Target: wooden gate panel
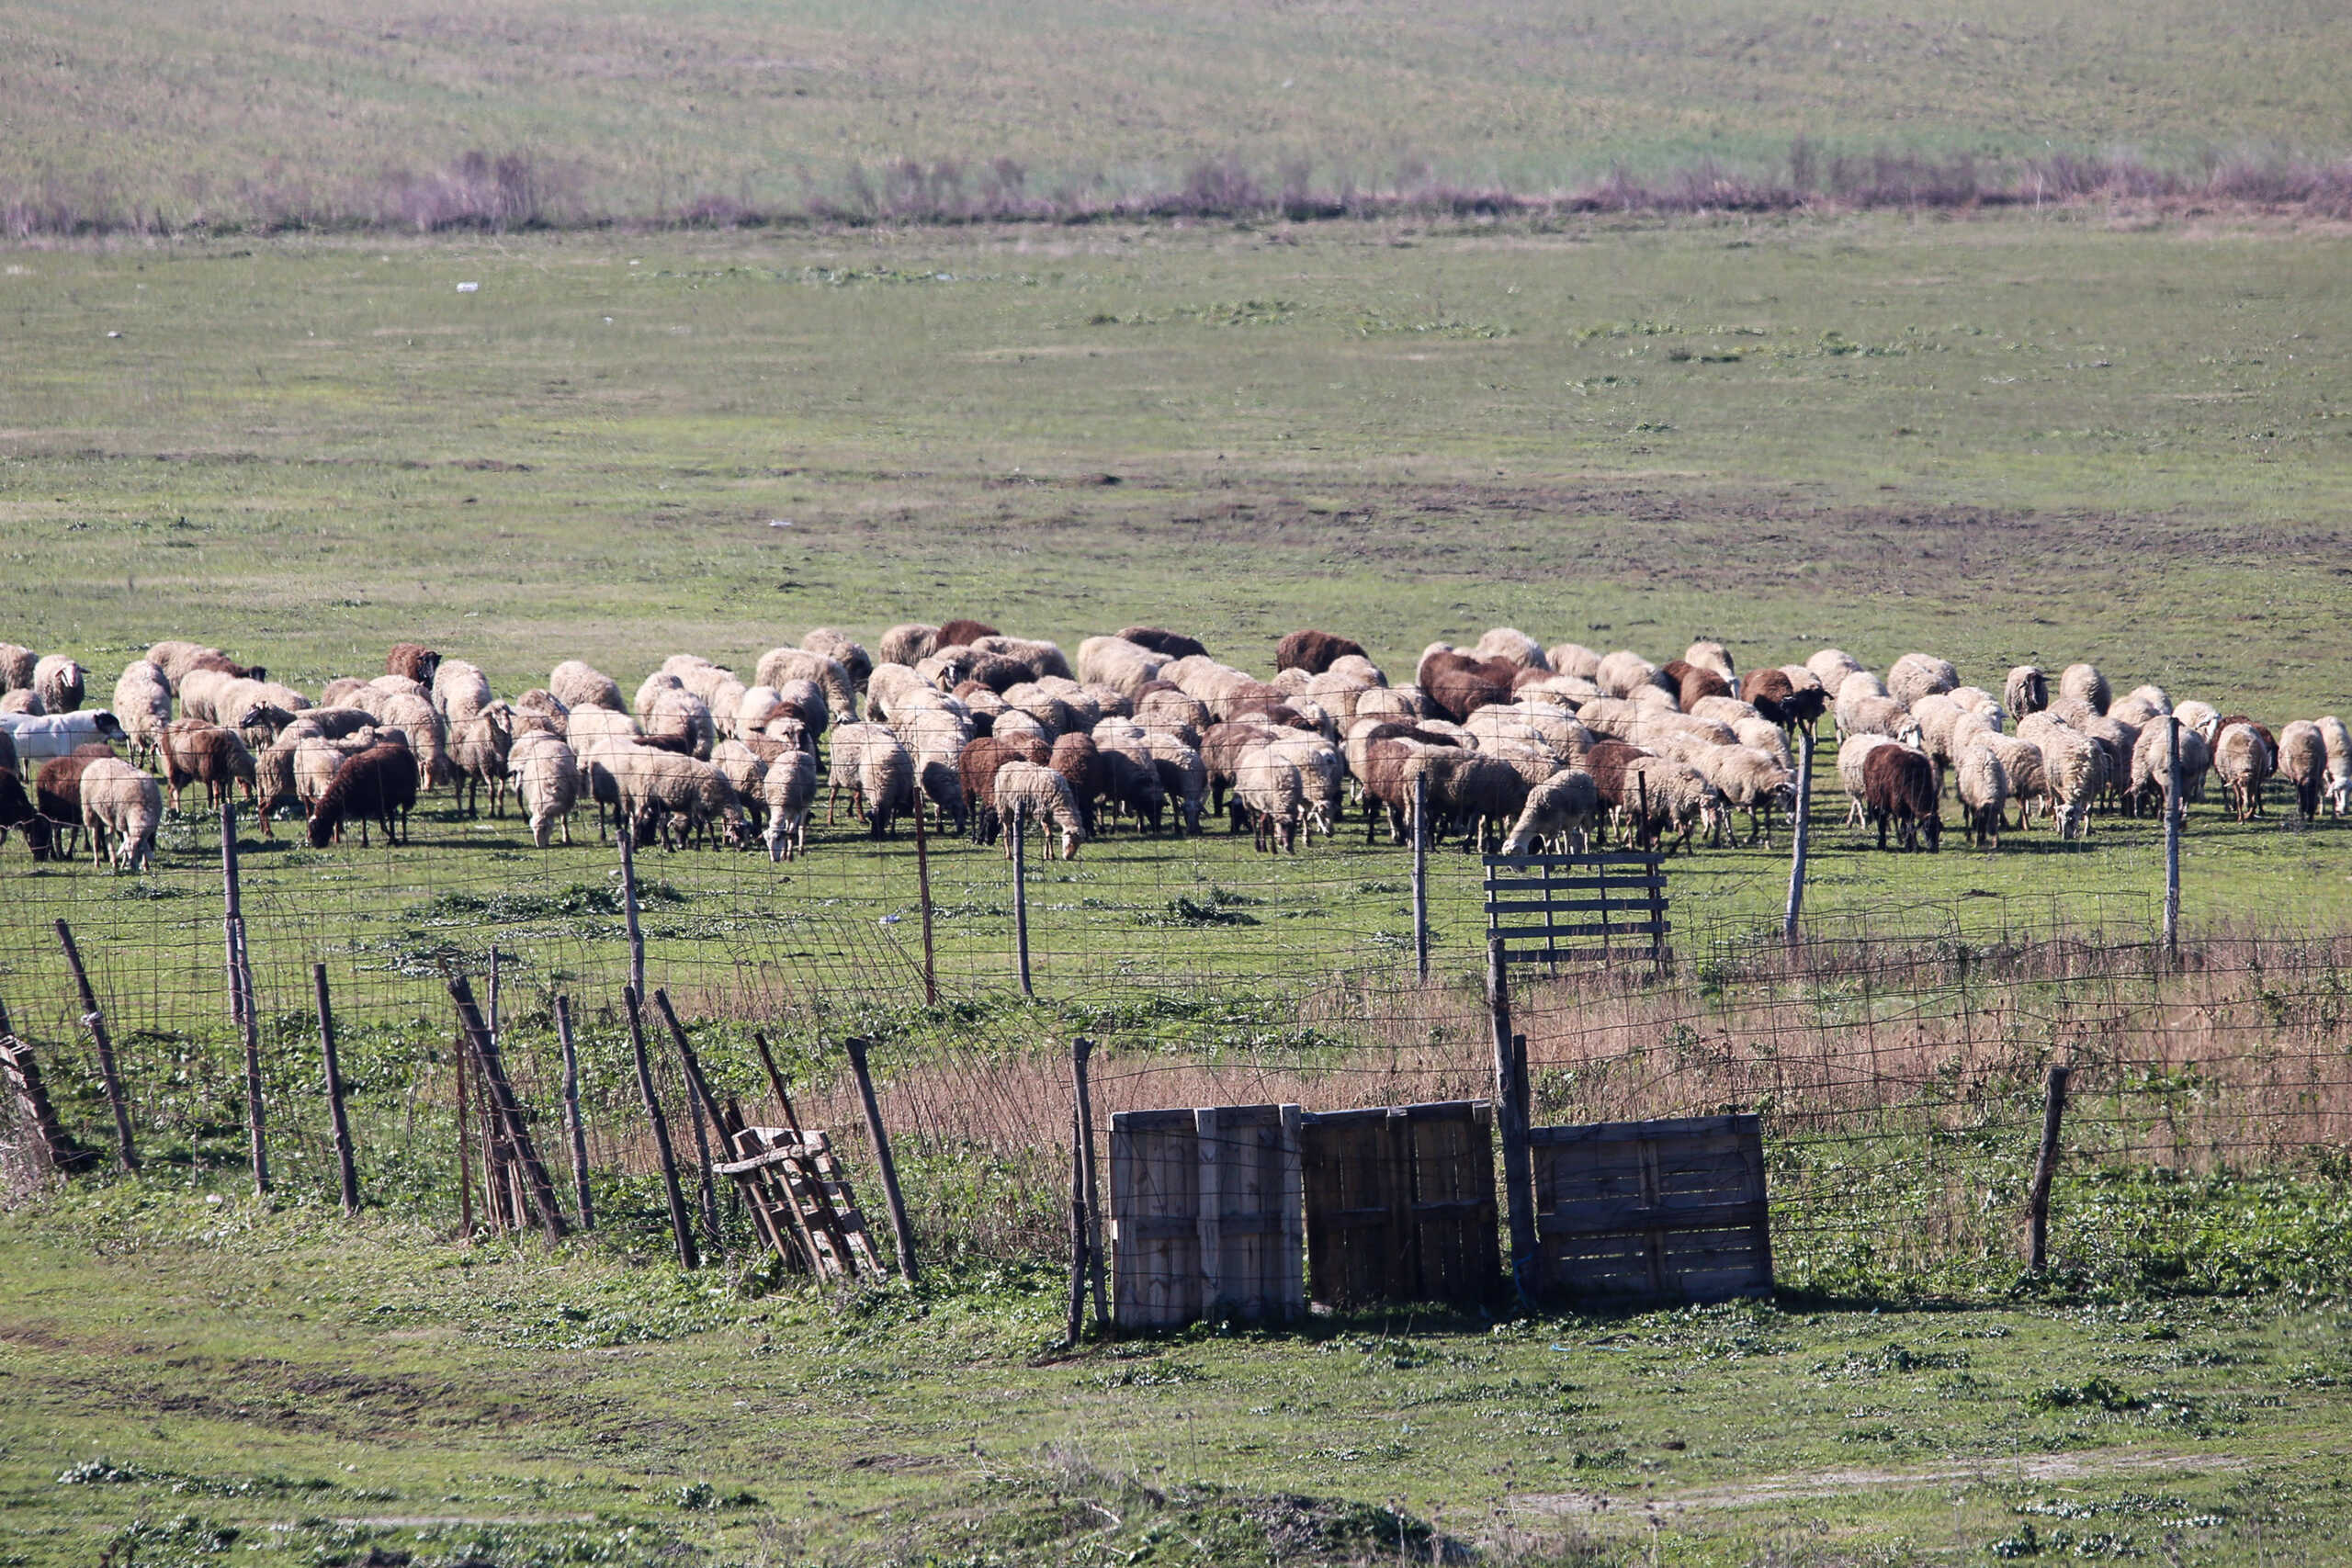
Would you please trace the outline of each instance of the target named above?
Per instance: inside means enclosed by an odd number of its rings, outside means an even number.
[[[1759,1121],[1753,1115],[1532,1129],[1542,1289],[1557,1297],[1707,1301],[1770,1292],[1771,1265]]]
[[[1405,1111],[1411,1131],[1414,1182],[1414,1248],[1420,1274],[1419,1298],[1468,1305],[1491,1303],[1500,1289],[1501,1269],[1498,1226],[1491,1107],[1487,1101],[1417,1104]]]
[[[1124,1112],[1113,1118],[1110,1149],[1114,1317],[1123,1326],[1178,1327],[1200,1316],[1197,1137],[1192,1111]]]
[[[1178,1327],[1204,1316],[1282,1321],[1303,1310],[1305,1242],[1297,1107],[1272,1105],[1123,1112],[1111,1119],[1111,1249],[1114,1318],[1123,1327]]]
[[[1409,1298],[1417,1285],[1409,1241],[1413,1221],[1409,1123],[1401,1112],[1383,1107],[1303,1117],[1301,1142],[1309,1274],[1316,1303],[1340,1309]]]

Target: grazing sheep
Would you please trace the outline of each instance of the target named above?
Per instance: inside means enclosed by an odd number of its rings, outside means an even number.
[[[912,755],[887,726],[862,723],[839,726],[833,730],[829,787],[828,823],[832,821],[841,788],[850,788],[853,813],[867,818],[870,836],[878,840],[888,833],[898,815],[916,809]]]
[[[2214,768],[2222,776],[2235,818],[2243,822],[2261,816],[2263,785],[2277,770],[2276,752],[2259,727],[2248,722],[2224,722],[2214,748]]]
[[[1041,744],[982,735],[969,741],[957,755],[956,767],[962,792],[970,812],[970,832],[977,842],[992,841],[997,825],[994,779],[1001,766],[1019,760],[1044,765],[1049,755],[1049,749]]]
[[[159,667],[144,660],[130,662],[116,683],[109,710],[115,715],[136,758],[145,761],[154,755],[162,729],[173,717],[173,690]]]
[[[1236,762],[1233,804],[1236,821],[1249,820],[1253,831],[1253,846],[1257,851],[1295,853],[1306,794],[1298,768],[1271,744],[1260,744],[1244,750]]]
[[[1270,742],[1272,750],[1297,770],[1302,788],[1302,828],[1310,832],[1318,829],[1327,840],[1334,836],[1337,822],[1343,814],[1346,765],[1338,749],[1320,736],[1283,734]],[[1542,753],[1547,768],[1557,764],[1547,751]]]
[[[535,847],[548,849],[553,828],[560,823],[566,846],[572,842],[570,823],[583,783],[577,757],[568,743],[555,735],[535,730],[515,735],[508,757],[508,780],[526,817]]]
[[[1366,658],[1365,649],[1351,639],[1317,629],[1299,629],[1287,634],[1280,639],[1276,650],[1275,666],[1277,670],[1295,668],[1305,670],[1311,675],[1326,672],[1338,659],[1348,656]]]
[[[1081,823],[1090,837],[1099,836],[1094,817],[1094,802],[1104,793],[1109,777],[1099,750],[1090,735],[1071,733],[1059,735],[1052,743],[1047,764],[1069,782],[1080,816]]]
[[[1155,833],[1160,831],[1169,796],[1147,732],[1133,728],[1114,732],[1112,727],[1118,721],[1107,721],[1096,730],[1095,742],[1105,768],[1105,802],[1113,815],[1124,810],[1135,818],[1139,827]]]
[[[175,814],[181,807],[181,792],[189,782],[200,782],[206,786],[206,805],[215,807],[232,798],[234,785],[243,784],[248,801],[256,799],[256,765],[253,752],[236,731],[197,719],[179,719],[165,727],[158,738],[160,759],[170,792],[171,807]],[[266,837],[268,831],[266,817],[262,821]]]
[[[153,777],[129,763],[114,759],[93,760],[79,780],[82,820],[89,833],[94,865],[110,859],[115,870],[144,871],[152,868],[162,810],[162,792]],[[107,850],[109,835],[115,841],[110,856]]]
[[[2020,719],[2028,715],[2042,711],[2048,706],[2049,692],[2047,678],[2043,671],[2034,665],[2020,665],[2010,670],[2004,684],[2003,705],[2009,714]]]
[[[708,705],[692,692],[681,687],[657,692],[642,716],[648,740],[666,739],[679,743],[684,751],[701,760],[707,760],[718,739],[718,725]]]
[[[1969,737],[1970,745],[1982,745],[1998,760],[2007,783],[2008,797],[2018,807],[2017,826],[2022,831],[2036,807],[2048,810],[2052,804],[2044,769],[2042,754],[2038,745],[2016,737],[1982,728]]]
[[[2059,686],[2060,695],[2086,702],[2097,714],[2105,715],[2109,706],[2111,698],[2109,684],[2105,676],[2090,663],[2076,663],[2067,667],[2061,674]]]
[[[1925,752],[1899,745],[1873,748],[1863,760],[1863,804],[1867,823],[1877,828],[1879,850],[1886,850],[1889,824],[1895,826],[1900,847],[1906,852],[1916,849],[1923,827],[1929,852],[1939,851],[1941,827],[1938,807],[1938,789],[1932,764]]]
[[[1173,805],[1182,830],[1196,836],[1200,833],[1208,784],[1205,766],[1196,748],[1174,733],[1162,730],[1146,730],[1146,742],[1165,796]]]
[[[784,691],[787,682],[797,680],[814,682],[824,694],[828,715],[847,716],[856,713],[855,684],[848,670],[840,661],[822,654],[797,648],[775,648],[763,654],[756,666],[754,683]]]
[[[78,852],[79,839],[84,826],[80,785],[84,773],[96,761],[119,761],[109,747],[93,742],[41,763],[34,779],[34,804],[46,821],[46,832],[52,852],[69,860]],[[57,840],[62,836],[62,852]]]
[[[47,716],[47,708],[39,693],[29,688],[25,688],[0,694],[0,716],[15,715],[31,716]]]
[[[1520,816],[1498,852],[1513,855],[1539,852],[1584,852],[1589,845],[1600,811],[1596,781],[1590,773],[1577,768],[1563,768],[1532,788]]]
[[[1193,656],[1206,657],[1207,652],[1204,644],[1191,636],[1156,627],[1128,626],[1114,634],[1115,637],[1171,660]]]
[[[1638,757],[1624,765],[1619,783],[1619,814],[1635,842],[1655,846],[1674,836],[1665,853],[1690,850],[1698,829],[1707,826],[1720,835],[1724,819],[1721,795],[1691,765],[1663,757]]]
[[[1006,761],[992,780],[992,792],[1007,859],[1012,859],[1014,838],[1023,830],[1024,821],[1035,824],[1047,839],[1049,859],[1054,852],[1051,834],[1057,829],[1060,834],[1059,858],[1074,861],[1086,837],[1078,806],[1067,779],[1050,768],[1027,761]]]
[[[617,682],[575,659],[559,663],[551,672],[547,689],[569,712],[589,707],[617,713],[628,712]]]
[[[2277,751],[2277,773],[2295,786],[2299,812],[2305,820],[2317,818],[2322,790],[2325,782],[2327,759],[2324,743],[2316,723],[2297,719],[2279,730]]]
[[[416,767],[418,791],[423,792],[455,780],[447,754],[447,728],[443,716],[425,698],[400,692],[381,697],[375,709],[379,725],[400,728],[410,738],[409,752]]]
[[[481,786],[488,784],[492,798],[491,816],[501,817],[510,768],[510,755],[514,737],[513,708],[504,703],[492,703],[461,724],[453,724],[448,753],[461,808],[469,816],[478,816]]]
[[[1485,632],[1470,651],[1472,657],[1483,661],[1502,660],[1521,669],[1550,672],[1551,665],[1541,644],[1515,627],[1496,627]]]
[[[984,622],[969,618],[953,618],[944,623],[939,629],[935,645],[938,649],[956,646],[969,647],[977,645],[982,638],[1001,636],[998,628]]]
[[[1717,641],[1702,639],[1691,643],[1682,657],[1682,662],[1690,667],[1713,671],[1725,682],[1727,686],[1736,686],[1738,679],[1731,656],[1724,645]]]
[[[1837,757],[1837,767],[1841,784],[1849,799],[1849,809],[1844,824],[1852,827],[1867,826],[1866,789],[1866,768],[1868,757],[1878,748],[1901,744],[1892,737],[1868,733],[1850,736],[1839,742]]]
[[[1631,650],[1616,650],[1603,657],[1593,678],[1604,694],[1623,699],[1630,697],[1637,687],[1655,685],[1665,691],[1663,673],[1654,665]]]
[[[1459,670],[1442,670],[1434,672],[1426,689],[1434,706],[1455,722],[1463,722],[1481,708],[1510,702],[1510,687],[1476,672]]]
[[[2169,719],[2150,724],[2141,729],[2132,752],[2125,800],[2128,814],[2137,817],[2143,807],[2154,807],[2165,802],[2170,788]],[[2195,798],[2211,764],[2211,752],[2201,732],[2182,724],[2177,731],[2183,799]]]
[[[517,738],[529,733],[543,733],[562,739],[569,734],[570,709],[558,698],[545,688],[534,688],[522,693],[514,702],[514,729]]]
[[[311,848],[323,848],[339,838],[345,821],[357,819],[367,846],[369,821],[381,824],[390,844],[401,843],[407,817],[415,806],[419,778],[417,760],[407,748],[390,744],[379,744],[344,761],[310,815],[307,836]]]
[[[29,850],[36,860],[48,859],[51,836],[48,821],[26,790],[20,776],[13,768],[0,766],[0,843],[5,843],[9,829],[20,829],[24,834]]]
[[[932,656],[940,646],[939,627],[918,623],[905,623],[891,627],[884,633],[877,646],[878,664],[895,664],[912,668]]]
[[[2177,705],[2174,714],[2185,727],[2199,731],[2210,744],[2218,739],[2222,716],[2218,709],[2208,704],[2191,699]]]
[[[242,665],[229,659],[215,648],[186,641],[166,641],[152,646],[145,657],[163,670],[176,691],[188,673],[197,668],[210,668],[236,677],[257,680],[266,679],[266,671],[261,667]]]
[[[1702,702],[1730,700],[1734,687],[1720,672],[1711,669],[1686,665],[1679,680],[1678,698],[1679,706],[1686,712],[1695,712]]]
[[[1804,667],[1833,699],[1848,677],[1865,672],[1865,667],[1849,654],[1841,649],[1829,648],[1818,651],[1804,661]]]
[[[1795,687],[1788,674],[1778,669],[1752,670],[1740,681],[1738,691],[1739,698],[1753,706],[1761,716],[1785,731],[1793,726],[1789,710],[1795,695]]]
[[[85,673],[82,666],[71,658],[60,655],[50,655],[38,660],[32,686],[40,694],[47,711],[53,714],[71,713],[80,707],[85,694]]]
[[[1161,673],[1173,658],[1125,638],[1095,637],[1080,642],[1077,667],[1080,681],[1114,688],[1132,699]]]
[[[1430,749],[1419,761],[1429,781],[1430,838],[1432,845],[1442,839],[1442,824],[1460,833],[1464,853],[1475,852],[1492,840],[1498,842],[1523,811],[1531,785],[1527,777],[1505,758],[1464,747]]]
[[[745,742],[730,738],[715,746],[708,760],[727,779],[758,828],[761,824],[758,819],[764,809],[764,780],[768,761]],[[776,747],[779,756],[783,749]]]
[[[40,658],[32,649],[11,643],[0,643],[0,694],[33,689]]]
[[[1908,707],[1926,695],[1950,693],[1960,684],[1957,670],[1951,662],[1933,656],[1918,653],[1906,653],[1887,671],[1888,693]]]
[[[868,651],[844,633],[830,627],[820,627],[809,630],[803,637],[800,646],[806,650],[819,654],[838,663],[848,672],[854,686],[863,686],[870,675],[875,662]]]
[[[1963,747],[1954,763],[1954,788],[1962,809],[1962,823],[1971,845],[1997,850],[2009,788],[2007,774],[1993,747],[1982,739]]]
[[[817,766],[813,755],[795,749],[770,764],[763,780],[763,798],[767,818],[764,840],[772,862],[787,861],[806,852],[807,824],[817,789]]]
[[[1751,819],[1750,843],[1769,845],[1774,809],[1793,814],[1796,803],[1794,774],[1781,757],[1743,745],[1700,746],[1685,759],[1720,794],[1726,808],[1747,808]]]
[[[1851,703],[1840,701],[1836,717],[1839,738],[1866,734],[1884,734],[1914,746],[1922,739],[1920,725],[1900,701],[1891,696],[1863,696]]]
[[[469,722],[493,700],[490,682],[480,669],[465,660],[445,660],[436,666],[430,683],[431,702],[454,732]]]
[[[710,762],[679,753],[639,748],[620,757],[615,773],[626,818],[636,823],[639,842],[657,830],[665,848],[684,849],[705,837],[712,845],[747,846],[752,837],[741,799],[724,773]]]
[[[1548,649],[1546,656],[1548,663],[1555,673],[1597,682],[1601,655],[1594,649],[1574,642],[1564,642]]]
[[[2326,779],[2324,789],[2332,818],[2338,818],[2352,812],[2352,731],[2339,716],[2328,716],[2317,720],[2326,761]]]
[[[2018,724],[2018,738],[2035,746],[2041,755],[2043,784],[2048,794],[2055,827],[2061,839],[2083,838],[2088,833],[2090,807],[2109,781],[2109,753],[2104,746],[2042,712],[2029,716]]]

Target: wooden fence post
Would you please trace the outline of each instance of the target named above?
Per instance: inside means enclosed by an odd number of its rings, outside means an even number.
[[[336,1154],[341,1202],[346,1217],[356,1215],[360,1206],[354,1149],[345,1106],[344,1084],[341,1077],[326,964],[322,962],[313,964],[313,977],[322,1045],[324,1082],[329,1102],[334,1143]]]
[[[1013,820],[1012,861],[1014,875],[1014,908],[1019,984],[1024,998],[1034,998],[1025,890],[1025,844],[1027,816],[1025,804],[1017,804]]]
[[[55,929],[78,991],[83,1009],[83,1024],[90,1030],[99,1062],[103,1084],[107,1097],[118,1138],[118,1157],[125,1169],[138,1169],[139,1162],[134,1149],[127,1102],[116,1063],[111,1037],[67,920],[61,918],[55,921]]]
[[[1792,945],[1797,942],[1809,852],[1813,753],[1813,742],[1808,735],[1799,750],[1791,869],[1782,929],[1783,942]]]
[[[753,1040],[778,1104],[786,1127],[797,1134],[799,1125],[789,1097],[786,1084],[777,1066],[763,1032],[754,1030]]]
[[[2039,1154],[2030,1192],[2030,1268],[2037,1273],[2047,1267],[2047,1230],[2050,1191],[2060,1153],[2060,1137],[2071,1071],[2066,1066],[2053,1066],[2049,1069],[2045,1100],[2045,1113]]]
[[[923,974],[926,1005],[936,1006],[938,1000],[933,930],[933,909],[928,869],[927,842],[923,808],[918,790],[917,808],[914,814],[914,833],[923,958]]]
[[[460,1202],[460,1233],[469,1240],[476,1231],[469,1150],[473,1134],[469,1120],[468,1052],[460,1035],[453,1038],[453,1055],[455,1080],[455,1124]]]
[[[224,898],[224,941],[227,977],[232,1011],[232,1022],[242,1027],[245,1018],[245,993],[242,982],[239,951],[239,928],[242,922],[241,885],[235,820],[237,812],[232,799],[223,798],[219,810]]]
[[[712,1173],[713,1161],[707,1127],[725,1128],[724,1113],[702,1073],[699,1060],[663,989],[656,987],[651,998],[680,1055],[688,1086],[689,1111],[700,1158],[699,1196],[706,1234],[723,1258],[729,1253],[719,1224]]]
[[[868,1042],[853,1036],[844,1043],[856,1083],[885,1190],[903,1280],[910,1288],[918,1281],[919,1274],[913,1237],[887,1134],[872,1084],[867,1060]]]
[[[557,994],[553,1003],[563,1066],[563,1093],[581,1227],[584,1231],[594,1228],[584,1132],[580,1111],[578,1064],[568,994]]]
[[[1510,1268],[1513,1286],[1522,1303],[1532,1304],[1537,1252],[1535,1219],[1531,1204],[1532,1182],[1526,1108],[1521,1097],[1518,1052],[1514,1044],[1504,944],[1500,938],[1489,938],[1487,980],[1498,1105],[1496,1114],[1502,1138],[1506,1194],[1512,1255]]]
[[[5,1003],[0,1003],[0,1076],[4,1076],[40,1139],[51,1166],[62,1173],[73,1173],[96,1162],[96,1155],[74,1141],[56,1117],[30,1043],[16,1035]]]
[[[1098,1183],[1089,1065],[1093,1041],[1081,1035],[1073,1040],[1073,1070],[1082,1169],[1082,1193],[1088,1223],[1086,1237],[1095,1316],[1098,1325],[1108,1325],[1109,1316],[1102,1234],[1102,1213]]]
[[[622,885],[624,919],[630,963],[628,988],[640,1004],[646,997],[644,945],[640,923],[639,892],[634,867],[634,823],[625,819],[617,835]]]
[[[2167,784],[2165,802],[2165,868],[2164,942],[2167,964],[2177,967],[2178,964],[2178,924],[2180,902],[2180,844],[2185,806],[2179,749],[2180,722],[2176,716],[2165,716],[2167,730]]]
[[[1430,966],[1430,935],[1428,919],[1427,861],[1427,776],[1417,772],[1414,782],[1411,876],[1411,907],[1414,948],[1418,980],[1427,983]]]
[[[556,1199],[552,1183],[533,1145],[526,1120],[504,1070],[498,1045],[487,1029],[466,977],[452,975],[447,983],[481,1071],[482,1097],[500,1134],[508,1163],[518,1166],[526,1200],[548,1235],[560,1237],[569,1228]]]
[[[1090,1247],[1086,1190],[1088,1174],[1084,1150],[1085,1132],[1081,1111],[1074,1102],[1072,1110],[1072,1165],[1069,1205],[1071,1255],[1065,1344],[1074,1349],[1082,1337]]]
[[[690,1270],[699,1268],[699,1258],[678,1177],[667,1121],[656,1093],[642,1027],[642,999],[633,985],[625,990],[625,1000],[633,1048],[638,1085],[654,1133],[658,1156],[664,1183],[666,1201],[681,1268]]]

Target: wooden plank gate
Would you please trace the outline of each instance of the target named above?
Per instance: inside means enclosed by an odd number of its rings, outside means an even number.
[[[1580,854],[1498,854],[1483,856],[1488,939],[1500,943],[1506,963],[1575,964],[1639,960],[1663,968],[1672,964],[1662,857],[1653,852],[1610,852]]]
[[[1770,1293],[1773,1280],[1759,1117],[1726,1116],[1537,1128],[1529,1130],[1539,1240],[1539,1292],[1555,1302],[1712,1301]]]
[[[1301,1145],[1309,1278],[1316,1304],[1339,1309],[1398,1302],[1442,1302],[1476,1307],[1494,1303],[1501,1284],[1492,1139],[1492,1106],[1486,1101],[1457,1101],[1306,1114],[1301,1118]]]
[[[1204,1318],[1288,1322],[1304,1314],[1304,1226],[1300,1156],[1301,1111],[1294,1104],[1122,1112],[1111,1118],[1111,1246],[1114,1320],[1123,1327],[1173,1327]]]

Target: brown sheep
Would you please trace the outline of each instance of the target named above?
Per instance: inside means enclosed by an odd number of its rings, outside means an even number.
[[[959,646],[969,646],[982,637],[1001,635],[995,626],[970,618],[959,618],[947,621],[939,627],[934,643],[935,649]]]
[[[238,732],[197,719],[179,719],[164,727],[159,737],[159,755],[174,813],[181,810],[181,793],[187,784],[199,781],[206,785],[206,804],[215,807],[231,797],[234,784],[243,784],[248,802],[256,801],[256,770],[253,753]],[[264,835],[269,837],[266,815],[263,814]]]
[[[84,816],[80,787],[83,774],[94,761],[116,759],[113,750],[103,743],[79,745],[72,753],[43,761],[36,776],[35,805],[40,816],[46,819],[46,834],[52,854],[68,860],[78,854]],[[63,833],[62,851],[59,849],[59,833]]]
[[[1276,653],[1276,670],[1301,669],[1312,675],[1326,672],[1334,661],[1344,657],[1366,657],[1364,649],[1353,640],[1316,629],[1301,629],[1286,635],[1278,643]]]
[[[1882,745],[1871,750],[1864,760],[1864,809],[1867,821],[1877,826],[1879,849],[1886,850],[1889,823],[1896,825],[1901,849],[1916,850],[1920,830],[1924,826],[1928,851],[1934,852],[1939,848],[1940,828],[1938,784],[1933,764],[1925,753],[1901,745]]]
[[[1435,671],[1425,688],[1431,702],[1455,723],[1465,722],[1471,714],[1486,706],[1507,705],[1510,700],[1510,687],[1482,673],[1460,669],[1445,669]]]
[[[385,663],[385,672],[407,677],[430,689],[443,657],[437,652],[413,641],[394,644],[389,652]]]
[[[1758,709],[1760,716],[1785,732],[1793,727],[1788,709],[1796,693],[1790,677],[1780,669],[1750,670],[1741,680],[1738,696]]]
[[[1098,748],[1090,736],[1073,733],[1061,736],[1051,746],[1047,765],[1069,783],[1079,810],[1082,828],[1089,838],[1096,836],[1095,804],[1108,790],[1108,769]]]
[[[997,771],[1006,762],[1023,761],[1046,766],[1050,761],[1050,749],[1041,742],[1025,738],[1016,740],[983,736],[967,742],[958,754],[956,767],[975,841],[993,842],[997,825],[994,781]]]
[[[1155,627],[1130,626],[1114,634],[1120,638],[1170,658],[1205,657],[1208,651],[1201,641],[1189,636]]]
[[[1686,713],[1694,711],[1699,702],[1709,696],[1729,696],[1733,694],[1731,686],[1718,671],[1702,667],[1686,665],[1679,680],[1679,706]]]
[[[381,823],[391,844],[402,842],[401,828],[415,804],[418,777],[416,757],[405,747],[381,743],[345,760],[311,813],[307,837],[312,848],[323,848],[339,839],[345,820],[356,818],[362,829],[364,848],[368,842],[368,822]]]

